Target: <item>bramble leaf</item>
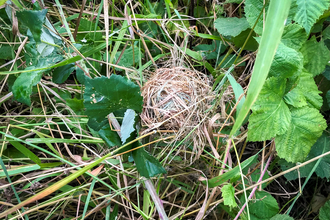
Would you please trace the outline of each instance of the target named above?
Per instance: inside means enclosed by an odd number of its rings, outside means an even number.
[[[299,50],[303,44],[307,39],[308,36],[304,29],[299,25],[297,24],[290,24],[286,26],[285,25],[284,31],[282,37],[282,43],[287,46],[296,50]]]
[[[311,149],[310,153],[308,155],[305,160],[306,161],[307,161],[320,155],[326,152],[330,151],[330,140],[329,136],[327,136],[325,132],[324,132],[322,136],[318,139]],[[318,165],[315,169],[315,173],[316,173],[318,177],[330,179],[330,156],[328,155],[319,159],[320,160]],[[318,161],[314,161],[298,169],[300,173],[299,177],[298,174],[297,170],[295,170],[291,172],[286,174],[285,176],[289,181],[297,179],[298,177],[302,178],[308,176],[314,167],[317,162]],[[286,162],[280,164],[283,171],[291,168],[295,166],[297,164],[289,163],[284,163]]]
[[[317,42],[316,37],[312,35],[312,38],[304,43],[300,50],[304,57],[304,68],[314,76],[321,74],[324,70],[330,58],[330,52],[325,45],[323,39],[319,42]]]
[[[291,48],[287,46],[282,43],[280,43],[278,47],[273,61],[270,69],[269,76],[284,77],[289,77],[291,76],[302,68],[303,64],[303,59],[302,54]]]
[[[43,72],[44,71],[35,71],[31,72],[25,72],[21,73],[15,81],[13,87],[12,86],[13,94],[16,100],[23,103],[27,105],[31,105],[31,102],[30,97],[32,93],[32,87],[36,85],[40,82]],[[34,69],[36,68],[34,66],[30,66],[25,69],[25,70]]]
[[[110,78],[104,77],[104,76],[92,79],[85,77],[85,82],[86,86],[84,96],[84,105],[86,109],[86,113],[89,117],[89,120],[92,120],[96,122],[100,122],[104,120],[105,116],[113,112],[118,110],[122,110],[131,109],[137,112],[141,112],[142,108],[142,97],[140,94],[140,87],[124,77],[117,75],[111,75]]]
[[[301,24],[305,29],[308,34],[315,23],[318,18],[322,15],[324,11],[328,9],[329,5],[329,0],[297,0],[296,3],[298,7],[297,10],[294,20],[299,24]]]
[[[316,157],[322,154],[330,151],[330,137],[325,134],[327,133],[323,133],[323,134],[317,141],[313,146],[309,154],[306,159],[306,161]],[[323,178],[327,178],[328,182],[330,178],[330,154],[326,156],[321,158],[319,164],[316,169],[315,172],[319,177]],[[309,164],[312,168],[316,163],[316,161],[315,161]]]
[[[285,90],[286,82],[284,79],[273,77],[267,79],[260,93],[256,102],[252,107],[253,112],[249,118],[248,133],[248,141],[262,141],[271,139],[277,135],[282,134],[288,129],[291,121],[291,116],[290,111],[288,107],[284,102],[283,97]]]
[[[256,195],[256,202],[250,202],[249,205],[249,211],[257,217],[263,219],[268,219],[278,213],[279,209],[276,199],[270,194],[266,192],[262,191],[257,191],[255,195]]]
[[[297,109],[293,109],[291,113],[292,119],[291,123],[287,131],[283,134],[275,137],[276,148],[279,156],[289,162],[300,162],[304,160],[310,151],[311,147],[322,134],[323,130],[327,127],[326,122],[323,117],[317,109],[306,107],[301,108]]]
[[[237,206],[237,204],[235,200],[235,189],[231,184],[227,184],[225,185],[221,188],[222,196],[224,200],[224,205],[227,205],[233,208]]]
[[[322,220],[329,220],[330,218],[330,201],[327,201],[321,208],[319,214],[319,219]]]
[[[249,203],[249,207],[250,217],[249,219],[246,213],[245,213],[240,216],[242,220],[248,220],[246,219],[257,220],[267,220],[269,219],[278,213],[279,209],[276,199],[270,194],[268,192],[262,191],[256,191],[254,199],[250,200]],[[242,195],[240,199],[241,203],[241,204],[245,203],[245,199]]]
[[[74,70],[75,69],[75,65],[73,64],[69,64],[62,66],[55,69],[53,73],[53,82],[60,84],[67,80],[67,79]]]
[[[42,32],[41,30],[47,13],[47,9],[44,9],[40,11],[33,10],[29,10],[17,11],[16,14],[18,20],[30,30],[34,39],[37,43],[41,42],[41,41],[40,37]]]
[[[314,107],[318,109],[320,109],[323,103],[323,99],[322,98],[319,94],[323,92],[319,91],[317,86],[313,78],[312,74],[309,73],[305,71],[302,71],[300,74],[299,81],[297,87],[302,91],[304,96],[305,96],[306,100],[310,107]]]
[[[117,146],[121,146],[121,143],[120,138],[117,133],[116,131],[112,130],[109,124],[110,123],[106,123],[98,132],[98,133],[100,136],[106,143],[109,147]],[[109,121],[107,120],[106,120],[107,122]]]
[[[217,18],[215,21],[214,26],[218,31],[221,35],[236,37],[237,36],[243,31],[249,28],[250,26],[246,19],[244,18],[230,17],[226,17],[228,18]]]
[[[250,25],[251,29],[252,28],[257,20],[257,19],[263,8],[263,0],[246,0],[245,3],[245,12],[247,20]],[[262,35],[263,29],[263,16],[261,16],[254,30],[257,34]],[[268,8],[268,4],[265,8],[265,10],[266,12]]]
[[[299,88],[301,87],[295,87],[284,96],[284,99],[286,103],[293,106],[299,108],[297,107],[302,107],[306,105],[307,105],[306,99],[304,95],[304,92]]]
[[[137,169],[139,172],[139,174],[147,178],[149,178],[161,173],[165,174],[167,172],[166,171],[162,166],[159,161],[148,153],[143,147],[132,152],[133,157],[136,164]]]

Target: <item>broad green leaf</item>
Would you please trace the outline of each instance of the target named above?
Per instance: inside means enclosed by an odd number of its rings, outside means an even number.
[[[287,215],[278,214],[274,216],[269,220],[295,220],[293,218],[288,215]]]
[[[244,50],[252,51],[256,51],[257,50],[259,45],[257,41],[256,41],[254,37],[257,34],[253,33],[252,32],[252,36],[249,37],[249,35],[251,31],[250,27],[249,29],[246,30],[241,32],[238,36],[234,37],[233,37],[229,40],[237,47],[243,47],[244,44]],[[246,41],[247,39],[247,43]]]
[[[139,172],[139,174],[147,178],[149,178],[162,173],[164,174],[167,172],[166,171],[162,166],[157,159],[150,155],[143,147],[132,152],[133,157],[136,164],[137,169]]]
[[[40,82],[43,72],[44,71],[35,71],[31,72],[27,72],[20,74],[14,83],[13,88],[12,86],[13,94],[16,100],[23,103],[27,105],[31,105],[31,102],[30,97],[32,93],[32,87],[36,85],[36,84]],[[26,70],[36,68],[33,66],[31,66],[26,68]]]
[[[67,79],[74,70],[75,69],[75,65],[73,64],[67,64],[69,65],[62,66],[55,69],[53,73],[53,82],[60,84],[66,81]]]
[[[44,9],[40,11],[28,10],[18,11],[17,10],[16,15],[19,21],[20,22],[28,28],[31,32],[34,39],[37,43],[41,42],[41,39],[40,39],[42,31],[41,31],[43,23],[44,23],[45,17],[47,13],[47,9]]]
[[[327,201],[321,208],[319,212],[319,219],[322,220],[330,220],[330,201]]]
[[[263,88],[260,93],[256,102],[252,107],[253,112],[249,118],[248,133],[248,141],[262,141],[271,139],[277,135],[285,133],[289,127],[291,120],[291,116],[290,111],[288,107],[284,102],[283,97],[285,91],[286,81],[283,79],[274,77],[270,77],[265,83]]]
[[[221,35],[236,37],[237,36],[243,31],[249,28],[250,26],[246,19],[244,18],[230,17],[226,17],[228,18],[217,18],[215,21],[214,26],[218,31]]]
[[[135,130],[134,126],[136,122],[135,121],[136,115],[135,111],[131,109],[127,109],[124,115],[124,116],[121,127],[121,140],[123,145],[129,137],[130,137],[131,133],[135,131]]]
[[[304,43],[300,50],[304,57],[304,68],[315,76],[321,74],[324,70],[327,64],[330,59],[330,52],[325,45],[323,39],[319,42],[317,42],[316,37],[312,35],[312,38]]]
[[[308,155],[305,160],[306,161],[307,161],[320,155],[326,152],[330,151],[330,140],[329,136],[326,135],[325,131],[322,136],[318,139],[311,149],[310,153]],[[318,165],[315,169],[315,173],[321,178],[325,178],[330,179],[330,156],[328,155],[319,159],[320,161]],[[285,176],[289,181],[292,180],[299,178],[307,177],[310,173],[314,167],[317,162],[318,161],[315,161],[310,163],[303,167],[299,168],[300,175],[298,177],[298,172],[299,171],[295,170],[289,173],[285,174]],[[283,171],[291,168],[295,166],[296,164],[283,161],[284,162],[278,163],[280,164]]]
[[[324,133],[317,141],[313,146],[309,154],[306,159],[306,161],[310,159],[314,158],[322,154],[330,151],[330,139],[326,132],[324,132]],[[315,172],[319,177],[323,178],[327,178],[328,182],[330,178],[330,156],[328,155],[326,156],[321,158],[319,164],[316,169]],[[315,161],[307,165],[314,166],[317,162]]]
[[[313,78],[312,74],[308,73],[309,72],[302,71],[300,75],[299,81],[297,87],[302,91],[305,98],[310,107],[314,107],[318,109],[320,109],[323,103],[323,100],[321,96],[320,95],[321,91],[319,91],[317,86]]]
[[[290,24],[286,26],[285,25],[284,31],[282,37],[282,43],[287,46],[296,50],[299,50],[303,44],[307,39],[308,36],[304,29],[299,25],[297,24]]]
[[[270,194],[264,191],[256,191],[255,196],[255,203],[253,200],[249,202],[249,211],[257,217],[261,219],[268,219],[272,217],[278,213],[279,209],[276,199]]]
[[[323,130],[327,127],[326,122],[321,114],[316,109],[305,106],[305,107],[297,109],[293,109],[291,113],[292,118],[291,123],[288,129],[284,134],[276,136],[275,140],[276,146],[277,151],[279,156],[289,162],[300,162],[304,160],[310,151],[311,147],[322,134]]]
[[[326,94],[326,98],[329,108],[330,106],[330,90],[328,90]]]
[[[323,40],[325,40],[330,39],[330,26],[329,26],[322,31],[322,34],[323,38],[322,36]]]
[[[238,166],[237,166],[225,173],[220,176],[215,177],[209,180],[208,181],[208,187],[212,188],[220,185],[224,183],[230,179],[234,179],[240,176],[240,170]],[[250,165],[251,164],[256,161],[257,157],[257,154],[249,158],[241,163],[241,168],[243,169]]]
[[[252,28],[257,20],[257,19],[263,8],[263,0],[246,0],[245,3],[245,7],[244,9],[248,23],[249,23],[251,28]],[[263,29],[263,16],[260,16],[260,18],[254,30],[258,35],[262,35]],[[268,4],[265,9],[266,13],[268,9]]]
[[[108,147],[119,146],[121,145],[120,137],[118,135],[116,131],[112,130],[109,124],[110,123],[106,123],[98,132],[98,133],[103,140],[105,141],[108,146]],[[109,121],[107,120],[106,120],[107,122]]]
[[[82,84],[85,84],[85,77],[86,79],[85,73],[82,69],[77,66],[76,67],[76,77],[78,81]]]
[[[327,65],[325,70],[322,74],[326,79],[330,81],[330,66]]]
[[[297,0],[296,3],[298,7],[297,10],[294,20],[305,28],[306,32],[309,33],[312,27],[316,21],[323,13],[323,12],[329,8],[329,0]]]
[[[51,46],[55,44],[55,42],[52,35],[50,33],[46,28],[42,27],[42,33],[40,37],[40,38],[42,41],[42,42],[37,44],[37,50],[42,57],[47,56],[51,54],[54,51],[55,47],[53,46]]]
[[[291,76],[298,71],[303,68],[303,59],[302,54],[293,49],[289,47],[288,47],[282,43],[280,43],[278,47],[273,61],[270,69],[269,76],[284,77],[289,77]]]
[[[65,100],[67,105],[68,106],[78,115],[83,112],[84,108],[83,101],[82,99],[72,98],[74,99],[67,99]]]
[[[198,51],[202,53],[202,57],[206,59],[206,60],[213,59],[217,59],[218,55],[222,54],[227,48],[221,41],[213,41],[213,43],[211,44],[200,44],[194,47],[193,46],[194,51]]]
[[[86,77],[85,80],[86,86],[84,96],[84,105],[86,109],[86,113],[89,117],[89,120],[95,120],[96,122],[100,122],[104,120],[105,116],[113,112],[118,110],[122,110],[131,109],[137,112],[141,112],[142,108],[142,97],[140,94],[140,88],[135,84],[129,80],[124,77],[117,75],[111,75],[110,78],[104,77],[104,76],[92,79]]]
[[[11,144],[18,150],[27,157],[31,159],[34,162],[39,165],[41,164],[41,160],[31,151],[23,145],[21,144],[17,141],[9,141],[10,143]]]
[[[296,3],[296,0],[293,0],[291,4],[288,16],[286,21],[286,25],[292,24],[293,21],[296,13],[298,9],[298,7]]]
[[[224,205],[227,205],[233,208],[237,206],[237,204],[235,200],[235,189],[231,184],[227,184],[225,185],[221,188],[222,196],[224,200]]]
[[[35,43],[31,41],[31,42],[25,45],[25,49],[26,51],[25,55],[26,63],[35,67],[35,69],[47,69],[47,67],[51,66],[60,61],[64,58],[59,48],[54,49],[51,53],[46,56],[42,56],[37,50],[37,48],[36,43]],[[25,69],[25,70],[20,72],[24,72],[29,69]]]
[[[299,108],[297,107],[302,107],[306,105],[307,105],[306,99],[304,95],[304,91],[302,91],[300,87],[295,87],[284,96],[284,99],[286,103],[293,106]]]
[[[0,59],[11,59],[12,57],[12,46],[8,45],[4,45],[2,44],[0,48]]]

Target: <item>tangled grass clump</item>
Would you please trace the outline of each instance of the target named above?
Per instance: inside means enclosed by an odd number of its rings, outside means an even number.
[[[184,139],[191,131],[193,131],[187,139],[189,142],[193,142],[194,150],[200,151],[196,154],[199,155],[205,144],[205,136],[203,127],[205,126],[209,119],[209,115],[212,116],[212,110],[210,111],[214,97],[212,91],[210,79],[204,74],[197,71],[188,69],[183,67],[175,67],[173,68],[163,68],[156,70],[154,74],[142,88],[142,94],[144,101],[143,111],[141,115],[141,119],[143,127],[146,128],[145,132],[155,129],[162,130],[166,130],[174,132]]]

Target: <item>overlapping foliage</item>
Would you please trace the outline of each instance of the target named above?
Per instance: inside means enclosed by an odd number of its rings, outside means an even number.
[[[35,129],[29,130],[37,136],[21,141],[13,137],[31,135],[14,129],[10,130],[12,136],[6,136],[9,146],[6,153],[25,157],[29,161],[27,165],[7,171],[0,171],[0,177],[8,177],[66,164],[73,166],[51,143],[65,143],[70,144],[93,143],[102,143],[102,151],[112,151],[120,153],[140,148],[124,155],[128,162],[123,165],[116,159],[96,159],[100,164],[108,162],[132,170],[136,168],[139,174],[131,179],[137,179],[141,176],[148,178],[167,173],[162,165],[153,155],[164,149],[157,149],[152,152],[141,147],[142,143],[138,141],[127,145],[139,137],[139,114],[142,109],[142,99],[139,86],[125,76],[125,67],[134,71],[133,78],[143,84],[142,71],[174,50],[173,42],[164,33],[162,28],[166,27],[170,36],[180,39],[194,39],[191,48],[180,47],[196,67],[215,77],[215,90],[231,85],[234,95],[233,102],[239,102],[236,107],[236,121],[246,99],[243,88],[236,80],[240,77],[232,65],[240,61],[237,68],[248,64],[240,60],[239,53],[252,53],[257,50],[264,28],[263,11],[267,14],[270,1],[256,0],[246,0],[242,6],[238,6],[243,0],[228,0],[224,1],[245,10],[225,15],[223,5],[216,5],[213,9],[218,17],[214,22],[201,19],[197,25],[200,29],[195,31],[188,21],[169,21],[165,25],[158,20],[151,22],[143,19],[157,19],[173,15],[181,18],[184,9],[177,11],[178,1],[145,1],[147,6],[141,5],[141,14],[134,15],[140,19],[137,23],[143,32],[128,32],[128,20],[112,30],[107,47],[102,31],[103,26],[98,17],[91,19],[85,15],[81,18],[74,41],[67,43],[71,29],[58,22],[51,25],[52,20],[46,15],[48,11],[39,7],[38,2],[30,5],[34,10],[27,10],[17,1],[7,1],[14,5],[1,8],[0,23],[12,23],[12,14],[16,13],[21,36],[28,38],[28,43],[24,46],[23,55],[24,65],[10,69],[6,67],[1,75],[8,74],[8,91],[12,93],[15,100],[29,106],[32,114],[39,114],[46,118],[44,125],[49,125],[51,120],[68,133],[73,131],[80,135],[84,129],[94,135],[93,139],[67,139],[53,138]],[[324,25],[329,21],[329,8],[330,0],[293,0],[285,25],[283,35],[272,62],[268,76],[248,118],[248,129],[247,140],[251,142],[274,140],[278,156],[282,159],[271,165],[273,170],[277,165],[284,171],[296,166],[300,162],[307,162],[329,151],[329,137],[324,113],[330,109],[330,87],[321,88],[319,77],[323,76],[330,81],[329,67],[330,53],[329,49],[330,29]],[[247,192],[243,187],[253,185],[259,178],[263,171],[258,165],[258,154],[254,154],[237,166],[220,175],[211,175],[203,183],[211,188],[221,187],[221,194],[224,200],[222,208],[230,215],[234,217],[246,201],[246,196],[237,196],[238,189]],[[241,219],[293,219],[289,216],[278,214],[280,210],[278,202],[271,194],[264,191],[257,191],[254,199],[248,201],[249,206],[241,215]],[[285,175],[288,181],[306,177],[307,181],[314,173],[321,178],[330,179],[329,159],[328,155]],[[45,109],[55,109],[59,106],[74,115],[87,115],[87,118],[79,119],[74,123],[81,123],[79,128],[70,123],[66,124],[47,116]],[[106,176],[113,185],[111,186],[94,176],[87,196],[83,195],[80,199],[85,203],[83,217],[89,207],[96,207],[89,201],[96,182],[102,182],[111,192],[112,186],[121,193],[116,183],[120,183],[121,179],[113,178],[112,169],[106,169],[110,174]],[[143,191],[143,208],[133,206],[146,220],[155,207],[150,201],[148,191]],[[46,163],[38,157],[35,150],[41,142],[45,148],[43,152],[57,158],[60,162]],[[17,46],[0,45],[0,61],[13,59],[15,54],[7,51],[19,48]],[[171,177],[164,180],[184,191],[186,196],[194,193],[190,186]],[[319,219],[328,219],[329,201],[320,210]],[[202,17],[212,14],[203,11],[203,7],[197,5],[192,15]],[[180,169],[180,163],[186,158],[176,155],[165,155],[178,163],[173,170]],[[0,27],[4,34],[2,40],[13,37],[5,24]],[[63,184],[62,192],[80,192],[78,188]],[[105,60],[114,66],[110,77],[106,77]],[[75,178],[84,173],[91,175],[88,170],[99,163],[95,163],[83,172],[79,170],[70,177]],[[74,92],[61,91],[61,86],[67,82],[72,83],[69,90]],[[94,160],[84,148],[83,162]],[[110,219],[118,213],[118,204],[111,210]],[[62,21],[65,23],[77,19],[78,13]],[[33,106],[40,102],[48,102],[46,108]],[[214,28],[214,32],[201,33],[204,28]],[[219,170],[213,162],[207,162],[209,166]],[[226,103],[226,110],[232,110],[233,105]],[[126,38],[135,34],[143,39]],[[114,121],[119,124],[120,129],[113,128]],[[156,192],[163,190],[160,182]],[[38,121],[30,120],[31,124],[36,123],[39,127]],[[262,180],[269,178],[267,171]],[[229,69],[222,75],[222,69]],[[260,187],[267,188],[267,182]],[[47,83],[51,83],[52,88],[47,87]],[[240,130],[234,135],[241,135]],[[118,148],[124,144],[126,148]],[[209,160],[207,155],[203,160]],[[227,132],[226,127],[222,132]]]

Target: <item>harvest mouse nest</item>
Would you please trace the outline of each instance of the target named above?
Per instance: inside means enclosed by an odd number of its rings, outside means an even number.
[[[144,101],[143,111],[141,115],[142,126],[146,128],[144,133],[154,129],[162,130],[166,130],[174,132],[179,136],[184,138],[193,130],[194,130],[189,139],[193,144],[195,150],[200,151],[205,144],[205,140],[204,127],[208,121],[211,112],[210,109],[215,96],[212,93],[212,89],[210,85],[211,81],[205,74],[182,67],[176,67],[172,68],[164,68],[158,69],[142,88],[142,94]],[[197,150],[197,147],[202,148]]]

